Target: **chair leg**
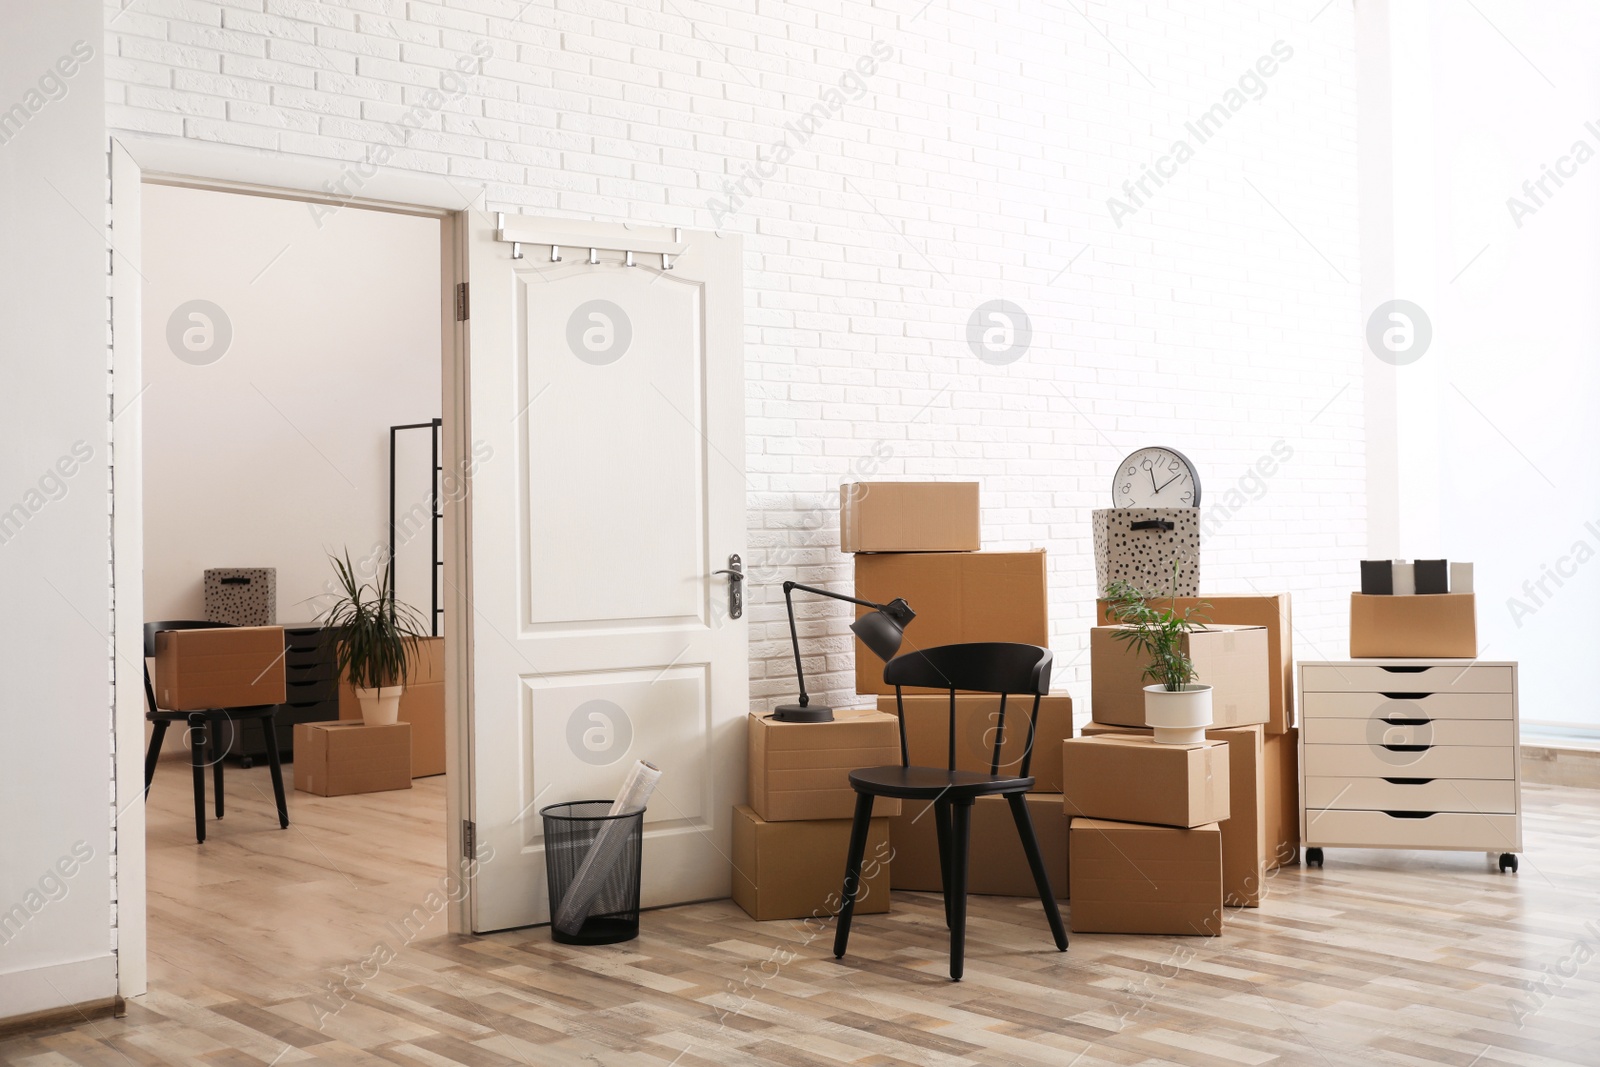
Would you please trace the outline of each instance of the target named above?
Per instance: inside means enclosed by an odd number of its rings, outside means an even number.
[[[1026,855],[1058,950],[1066,951],[1068,940],[1060,914],[1058,905],[1042,860],[1024,794],[1020,793],[1010,793],[1007,798]]]
[[[205,718],[200,715],[191,715],[188,720],[194,795],[197,842],[204,843],[206,834],[205,825],[205,754],[207,746],[207,726]]]
[[[973,803],[972,799],[966,798],[952,803],[950,886],[948,896],[951,906],[951,926],[950,974],[952,981],[960,981],[964,972],[964,947],[966,927],[970,819]]]
[[[145,766],[145,794],[148,795],[162,747],[168,724],[166,720],[156,720],[153,724],[153,731],[147,751]]]
[[[942,887],[947,929],[951,926],[952,919],[951,904],[950,858],[951,806],[949,802],[941,799],[934,802],[933,808],[939,853]]]
[[[260,720],[264,735],[274,792],[281,828],[288,828],[289,822],[275,722],[275,715],[269,715]]]
[[[842,904],[838,916],[834,946],[835,958],[841,958],[845,954],[856,897],[860,887],[860,876],[873,806],[874,799],[871,794],[858,792],[853,822],[842,895]]]
[[[222,722],[213,723],[210,739],[209,754],[212,766],[215,817],[220,820],[224,817],[224,780],[222,755],[226,751],[219,743],[219,736],[221,732]]]

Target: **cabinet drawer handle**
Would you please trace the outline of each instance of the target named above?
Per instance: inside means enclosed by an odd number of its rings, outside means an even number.
[[[1394,716],[1396,717],[1384,717],[1380,720],[1389,725],[1398,726],[1418,726],[1431,724],[1432,720],[1428,718],[1417,718]]]
[[[1386,811],[1383,813],[1392,818],[1417,820],[1430,818],[1435,813],[1431,812],[1407,811]]]
[[[1392,673],[1420,673],[1430,669],[1428,666],[1410,665],[1384,665],[1379,668],[1385,671]]]
[[[1433,746],[1426,744],[1411,745],[1401,744],[1385,744],[1380,747],[1392,752],[1421,752],[1428,751]]]
[[[1401,692],[1383,692],[1379,694],[1388,699],[1395,700],[1420,701],[1433,694],[1425,693]]]
[[[1391,784],[1402,785],[1425,785],[1430,783],[1436,779],[1429,778],[1387,777],[1382,780]]]

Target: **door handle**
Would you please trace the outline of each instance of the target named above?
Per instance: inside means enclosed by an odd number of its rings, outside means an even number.
[[[736,620],[742,617],[743,603],[742,583],[746,577],[742,569],[742,561],[740,555],[735,553],[728,556],[728,568],[715,571],[714,574],[725,574],[729,576],[729,617]]]

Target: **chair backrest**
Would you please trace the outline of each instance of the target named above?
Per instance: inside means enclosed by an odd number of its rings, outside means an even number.
[[[163,631],[203,629],[231,627],[233,624],[221,622],[189,620],[151,621],[143,625],[143,644],[144,656],[147,660],[155,656],[156,633]],[[158,710],[147,662],[144,666],[144,681],[148,710],[153,713]]]
[[[903,686],[945,689],[949,692],[947,770],[956,770],[956,695],[959,690],[1000,695],[994,750],[989,773],[997,775],[1005,739],[1007,696],[1013,694],[1033,697],[1028,723],[1027,741],[1020,767],[1020,777],[1028,777],[1041,697],[1049,691],[1053,658],[1049,649],[1020,643],[982,642],[939,646],[895,657],[885,665],[884,682],[895,686],[899,723],[902,766],[909,766]]]

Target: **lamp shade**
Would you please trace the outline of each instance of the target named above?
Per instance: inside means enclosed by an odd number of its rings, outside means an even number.
[[[863,615],[849,627],[875,655],[886,661],[894,657],[902,643],[903,631],[901,624],[884,611],[876,610]]]

